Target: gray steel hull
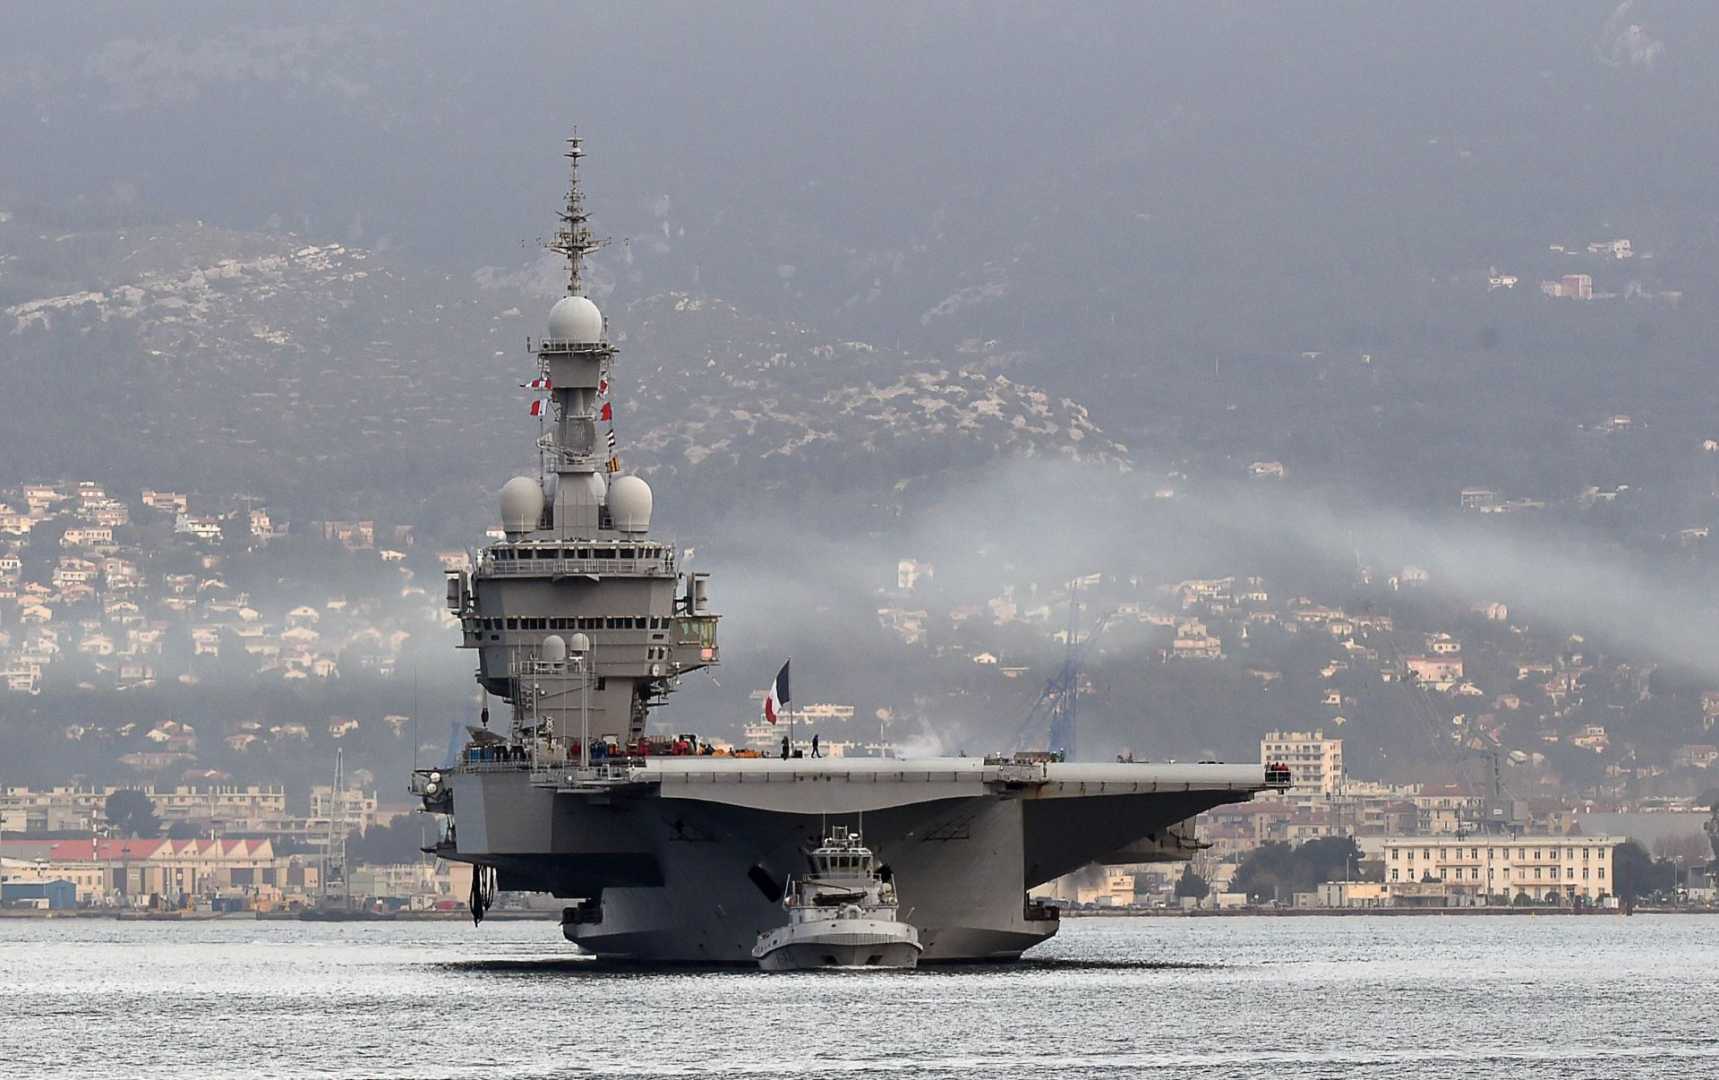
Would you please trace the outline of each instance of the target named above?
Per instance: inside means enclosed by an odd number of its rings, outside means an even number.
[[[1110,784],[1117,794],[1095,794],[1103,785],[1084,780],[1059,786],[1054,797],[1035,797],[985,788],[915,801],[864,783],[872,808],[845,814],[840,808],[851,793],[802,776],[754,787],[778,799],[814,795],[830,812],[796,812],[669,794],[679,790],[669,782],[594,798],[533,786],[522,772],[456,776],[457,844],[443,847],[443,856],[497,868],[500,888],[546,892],[582,903],[562,927],[568,940],[601,957],[656,963],[755,963],[751,952],[761,932],[782,925],[781,884],[806,871],[805,855],[834,823],[862,827],[868,844],[895,873],[899,918],[918,928],[923,962],[1009,960],[1055,934],[1058,923],[1027,904],[1026,889],[1137,844],[1213,805],[1248,798],[1249,791],[1234,787],[1143,791]]]

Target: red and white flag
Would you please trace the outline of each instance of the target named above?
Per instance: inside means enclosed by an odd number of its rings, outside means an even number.
[[[599,419],[605,422],[612,422],[613,418],[613,412],[612,403],[605,402],[600,410]]]
[[[775,724],[783,706],[790,703],[789,665],[791,661],[785,661],[774,681],[764,701],[763,708],[763,716],[770,724]]]
[[[549,376],[541,376],[525,384],[519,384],[521,388],[527,388],[541,390],[549,390],[553,389]]]
[[[597,385],[597,392],[599,396],[606,396],[609,389],[609,380],[605,377],[601,377]]]
[[[537,417],[546,417],[548,414],[548,403],[546,399],[540,398],[532,401],[530,408],[530,415]]]

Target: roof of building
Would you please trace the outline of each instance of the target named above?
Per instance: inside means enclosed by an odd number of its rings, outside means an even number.
[[[149,858],[167,841],[159,839],[108,839],[63,840],[54,844],[48,855],[49,860],[55,862],[78,861],[106,861]]]

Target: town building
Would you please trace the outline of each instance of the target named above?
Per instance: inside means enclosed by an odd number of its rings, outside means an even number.
[[[819,736],[819,751],[822,756],[837,757],[862,752],[854,727],[855,706],[827,703],[811,703],[801,706],[791,706],[793,746],[809,753],[811,736],[815,733]],[[760,716],[743,725],[743,742],[746,748],[767,756],[780,755],[781,739],[790,735],[790,723],[786,715],[773,725]],[[763,691],[752,695],[762,702]]]
[[[1292,781],[1287,793],[1291,799],[1329,798],[1340,794],[1345,783],[1341,738],[1325,738],[1322,729],[1311,732],[1269,731],[1261,740],[1261,759],[1268,763],[1281,763],[1290,769]]]
[[[1458,493],[1461,510],[1485,512],[1498,505],[1501,498],[1500,493],[1492,488],[1464,488]]]
[[[353,898],[395,904],[414,910],[464,907],[471,888],[472,865],[437,859],[414,863],[370,865],[356,867],[350,872],[349,893]]]
[[[1555,281],[1545,281],[1541,283],[1541,290],[1547,297],[1583,300],[1593,300],[1593,287],[1592,276],[1585,274],[1568,274]]]
[[[366,831],[376,819],[378,802],[374,792],[366,792],[357,788],[342,788],[337,795],[333,785],[313,785],[310,795],[310,815],[314,822],[328,822],[338,819],[350,830]]]
[[[316,874],[314,861],[295,856],[276,856],[270,840],[79,839],[55,841],[23,871],[9,870],[8,874],[40,881],[70,881],[79,905],[185,907],[195,900],[222,897],[243,901],[246,906],[267,906],[284,901],[289,892],[302,892],[308,883],[314,889]]]
[[[1395,899],[1414,899],[1423,890],[1407,887],[1440,884],[1446,904],[1455,905],[1515,902],[1521,896],[1533,901],[1592,902],[1615,895],[1614,852],[1626,840],[1611,836],[1508,836],[1441,837],[1399,836],[1384,839],[1385,885]]]

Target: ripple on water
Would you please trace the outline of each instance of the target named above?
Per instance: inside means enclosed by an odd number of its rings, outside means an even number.
[[[1719,993],[1717,923],[1697,917],[1533,919],[1234,918],[1069,920],[1059,936],[1021,964],[938,967],[909,973],[767,976],[741,970],[610,967],[570,958],[552,923],[446,924],[162,923],[8,920],[0,928],[0,1061],[16,1076],[639,1076],[1065,1077],[1186,1076],[1248,1080],[1312,1077],[1685,1077],[1719,1075],[1719,1045],[1710,1018]]]

